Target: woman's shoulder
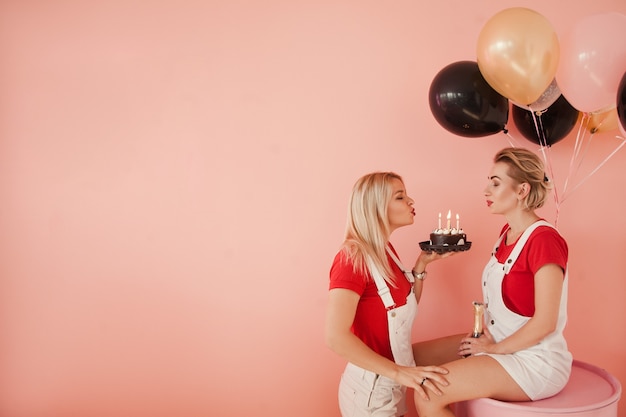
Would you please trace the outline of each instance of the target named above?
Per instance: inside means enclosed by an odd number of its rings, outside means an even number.
[[[550,239],[566,242],[565,238],[561,234],[557,228],[550,224],[543,224],[539,225],[531,235],[531,237],[535,238]]]
[[[568,245],[566,240],[555,227],[545,225],[541,225],[535,229],[529,238],[530,247],[543,252],[545,251],[550,252],[561,252],[566,258],[568,253]]]
[[[359,268],[355,268],[353,260],[349,255],[348,251],[341,249],[335,256],[330,271],[330,288],[344,288],[353,290],[361,295],[367,285],[368,279],[364,272],[359,270]]]
[[[346,248],[342,247],[336,253],[332,262],[331,270],[340,267],[342,268],[348,266],[350,266],[351,269],[353,265],[353,261],[350,256]]]
[[[336,254],[333,260],[331,267],[331,276],[344,275],[355,275],[359,277],[356,279],[363,279],[364,277],[363,271],[359,267],[359,263],[355,259],[354,255],[347,247],[342,247]]]

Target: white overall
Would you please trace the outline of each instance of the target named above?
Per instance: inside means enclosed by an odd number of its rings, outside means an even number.
[[[407,412],[405,400],[406,387],[400,385],[393,380],[357,366],[349,362],[342,376],[339,388],[339,406],[343,417],[391,417],[402,416]],[[417,312],[417,303],[413,289],[408,294],[405,305],[396,307],[387,284],[373,263],[368,262],[369,269],[375,282],[380,296],[387,310],[388,327],[391,349],[395,363],[404,366],[415,366],[411,340],[411,333],[413,322]],[[402,271],[413,287],[414,278],[411,270],[405,269],[393,251],[387,248],[387,252]]]
[[[568,349],[563,333],[567,318],[567,298],[568,274],[566,268],[563,284],[558,321],[555,331],[534,346],[511,354],[488,354],[500,363],[524,391],[531,400],[537,400],[555,395],[564,387],[568,380],[571,370],[572,356]],[[506,235],[506,230],[496,243],[491,257],[483,273],[483,294],[485,306],[485,319],[489,330],[497,342],[511,335],[527,323],[530,318],[518,314],[508,309],[505,304],[502,297],[502,283],[505,276],[511,269],[532,232],[539,226],[545,226],[554,227],[542,220],[528,227],[519,239],[511,253],[504,264],[498,262],[495,255],[497,249]]]

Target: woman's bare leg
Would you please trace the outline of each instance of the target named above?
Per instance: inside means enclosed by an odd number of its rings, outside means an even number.
[[[425,400],[418,395],[414,395],[416,408],[420,417],[453,417],[454,415],[448,405],[461,401],[478,398],[487,397],[507,401],[528,401],[528,397],[512,378],[496,360],[486,355],[480,355],[458,360],[441,365],[449,370],[449,374],[445,375],[450,385],[438,387],[443,391],[443,396],[430,395],[429,400]]]
[[[458,350],[461,339],[468,334],[459,334],[413,344],[413,351],[416,363],[417,366],[440,365],[459,359]]]

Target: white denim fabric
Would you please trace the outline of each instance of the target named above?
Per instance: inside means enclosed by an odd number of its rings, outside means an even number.
[[[406,388],[392,380],[352,364],[348,363],[342,376],[339,388],[339,404],[342,417],[398,417],[406,414]],[[396,363],[403,366],[415,366],[411,340],[411,333],[413,324],[417,311],[417,303],[413,289],[408,295],[404,306],[396,307],[391,299],[387,285],[379,272],[369,263],[370,270],[387,311],[388,326],[391,348]],[[406,270],[393,252],[388,247],[387,251],[402,271],[409,282],[414,283],[412,271]]]
[[[487,354],[498,361],[532,400],[538,400],[552,396],[560,392],[569,379],[572,363],[572,356],[568,349],[563,333],[567,317],[567,300],[568,274],[566,269],[564,278],[558,322],[556,330],[534,346],[511,354]],[[485,306],[485,318],[487,327],[497,342],[509,336],[523,326],[531,318],[519,315],[506,307],[502,297],[502,283],[505,276],[511,269],[531,233],[539,226],[552,226],[544,221],[538,221],[529,227],[522,235],[504,264],[498,262],[495,255],[496,249],[506,234],[506,231],[496,243],[491,257],[483,273],[483,295]]]

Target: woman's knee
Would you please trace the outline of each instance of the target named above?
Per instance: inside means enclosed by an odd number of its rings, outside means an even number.
[[[449,404],[444,397],[437,395],[431,392],[427,392],[429,399],[424,399],[419,393],[415,392],[414,395],[414,400],[415,406],[417,411],[420,416],[428,416],[434,414],[438,414],[442,410],[448,408]]]

